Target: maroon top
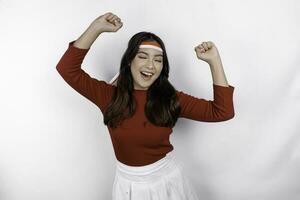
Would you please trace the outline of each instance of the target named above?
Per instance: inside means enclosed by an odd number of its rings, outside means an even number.
[[[112,142],[116,158],[121,162],[127,165],[134,166],[141,166],[150,164],[162,158],[169,152],[174,149],[168,138],[172,132],[172,128],[166,127],[159,127],[152,124],[146,117],[143,110],[146,100],[147,90],[134,90],[133,94],[137,101],[137,110],[133,117],[123,121],[122,125],[114,129],[108,128]],[[98,80],[92,77],[84,71],[81,67],[82,62],[89,49],[83,49],[73,46],[74,41],[69,42],[68,48],[58,63],[56,69],[62,77],[72,88],[95,104],[100,109],[103,114],[111,98],[116,87],[102,80]],[[225,121],[234,117],[233,95],[234,87],[230,85],[227,87],[213,84],[214,101],[194,97],[181,91],[176,90],[182,110],[180,116],[182,118],[186,118],[198,121],[213,122]]]

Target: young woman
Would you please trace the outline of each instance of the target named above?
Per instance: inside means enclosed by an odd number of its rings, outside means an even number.
[[[121,60],[119,71],[110,84],[102,80],[98,80],[88,75],[81,67],[84,58],[96,38],[104,32],[115,32],[121,28],[123,24],[118,16],[109,12],[94,20],[85,32],[75,41],[70,42],[68,48],[58,63],[56,68],[64,80],[75,90],[95,104],[101,111],[104,117],[104,123],[108,128],[116,157],[116,172],[112,192],[113,200],[144,200],[148,199],[163,200],[194,200],[198,199],[194,188],[184,173],[181,163],[174,158],[172,143],[170,144],[169,137],[179,117],[208,122],[216,122],[228,120],[234,117],[233,96],[234,87],[227,83],[219,54],[215,45],[211,42],[205,42],[195,47],[197,57],[210,65],[213,78],[214,100],[212,101],[194,97],[181,91],[177,91],[168,80],[169,74],[169,65],[166,50],[164,44],[160,38],[151,32],[139,32],[130,39],[128,46]]]

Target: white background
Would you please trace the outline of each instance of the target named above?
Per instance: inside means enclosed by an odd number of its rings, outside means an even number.
[[[195,0],[185,1],[159,0],[145,1],[131,0],[125,1],[75,0],[55,1],[33,1],[0,0],[0,37],[1,69],[0,88],[1,92],[0,105],[1,120],[0,133],[0,200],[85,200],[111,199],[111,192],[115,169],[115,156],[107,127],[103,123],[103,116],[97,107],[71,88],[56,71],[56,65],[67,48],[69,42],[78,38],[95,18],[109,11],[119,16],[125,25],[116,33],[103,33],[93,44],[83,63],[83,69],[92,76],[102,80],[109,81],[119,69],[121,58],[132,35],[141,31],[150,31],[161,37],[165,44],[170,64],[170,81],[176,88],[194,96],[209,99],[213,99],[212,80],[209,65],[196,57],[194,47],[205,41],[214,41],[220,53],[228,83],[235,87],[234,94],[235,117],[231,120],[217,123],[200,122],[181,118],[176,125],[171,136],[171,142],[174,146],[177,158],[183,162],[187,173],[202,200],[300,200],[300,133],[299,129],[300,109],[300,19],[300,2],[295,0],[240,1],[236,0],[220,1],[213,0],[209,1]]]

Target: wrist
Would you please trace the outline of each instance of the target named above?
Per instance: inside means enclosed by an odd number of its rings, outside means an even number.
[[[102,29],[100,29],[92,24],[88,27],[88,31],[92,34],[97,35],[99,35],[104,32]]]
[[[209,66],[214,68],[217,67],[222,67],[222,62],[220,58],[215,58],[217,59],[214,59],[209,62]]]

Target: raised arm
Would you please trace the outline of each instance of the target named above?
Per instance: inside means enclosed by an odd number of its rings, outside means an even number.
[[[98,80],[92,77],[83,70],[81,66],[84,58],[90,49],[91,46],[96,39],[101,33],[106,32],[116,31],[122,26],[120,21],[116,22],[116,17],[110,13],[106,13],[95,20],[81,36],[77,40],[69,42],[68,48],[61,58],[56,67],[57,70],[62,77],[72,88],[95,104],[103,111],[103,110],[107,103],[111,94],[113,87],[109,84],[102,80]],[[115,25],[111,24],[115,21]]]
[[[70,86],[79,93],[85,97],[96,105],[101,108],[103,107],[107,99],[106,95],[108,95],[109,89],[110,86],[105,82],[101,80],[98,80],[92,77],[84,71],[81,67],[83,60],[89,49],[82,49],[74,46],[74,41],[68,43],[69,44],[68,48],[61,58],[56,67],[57,70],[61,76],[68,84]]]
[[[228,84],[224,71],[220,56],[218,51],[214,43],[210,41],[206,42],[202,42],[201,45],[196,46],[195,49],[198,58],[208,63],[210,67],[212,75],[213,83],[214,100],[207,100],[202,98],[198,98],[180,91],[177,92],[182,110],[180,116],[181,117],[187,118],[199,121],[212,122],[225,121],[230,119],[234,117],[235,113],[234,111],[233,98],[234,87]]]

